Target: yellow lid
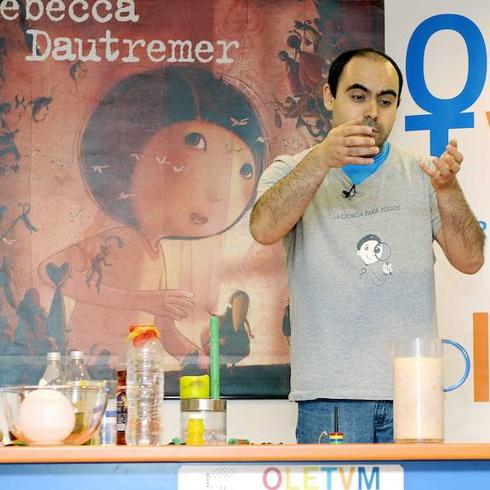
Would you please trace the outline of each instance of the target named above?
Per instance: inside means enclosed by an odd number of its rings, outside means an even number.
[[[209,398],[210,384],[209,375],[205,375],[197,376],[182,376],[180,379],[180,399],[202,399]]]

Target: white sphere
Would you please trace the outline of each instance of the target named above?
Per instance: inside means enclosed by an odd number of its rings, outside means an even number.
[[[19,412],[19,428],[27,439],[36,444],[50,444],[61,443],[72,431],[75,425],[75,414],[74,409],[70,401],[62,392],[52,389],[39,389],[28,393],[21,404]]]

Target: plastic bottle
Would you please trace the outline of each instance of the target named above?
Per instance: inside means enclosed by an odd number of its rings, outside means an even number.
[[[61,356],[59,352],[49,352],[47,355],[47,363],[46,368],[39,382],[39,386],[56,385],[63,385],[64,379],[63,372],[61,366]]]
[[[127,395],[127,417],[125,437],[127,445],[157,445],[161,443],[163,399],[164,395],[164,351],[159,339],[159,332],[155,326],[132,326],[128,337],[126,395]]]
[[[82,351],[71,351],[69,355],[69,364],[66,375],[66,383],[69,384],[76,382],[90,381],[91,379],[86,367],[84,359],[84,355]]]

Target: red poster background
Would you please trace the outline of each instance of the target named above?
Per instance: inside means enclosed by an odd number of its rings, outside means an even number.
[[[11,3],[0,18],[0,351],[3,365],[0,383],[35,383],[42,372],[46,351],[85,350],[94,377],[108,377],[122,355],[128,325],[157,323],[167,355],[167,394],[177,395],[179,374],[207,371],[207,326],[210,312],[221,316],[223,395],[245,397],[286,395],[288,391],[288,323],[285,313],[288,300],[283,245],[264,247],[255,243],[248,232],[248,219],[258,177],[274,155],[298,152],[322,138],[331,124],[322,104],[321,91],[331,59],[346,49],[369,46],[383,49],[383,1],[242,0],[192,1],[135,0],[118,13],[117,2],[87,2],[98,6],[94,16],[79,3],[73,8],[77,19],[70,18],[67,0],[63,20],[61,11],[46,12],[48,1],[31,5],[30,20],[21,1],[17,17]],[[187,306],[186,292],[193,294],[193,307]]]

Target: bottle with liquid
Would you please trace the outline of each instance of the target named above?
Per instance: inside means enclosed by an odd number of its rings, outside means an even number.
[[[159,339],[159,332],[155,326],[132,326],[128,337],[126,390],[127,402],[127,417],[125,437],[127,445],[157,445],[161,443],[161,436],[163,425],[162,415],[164,392],[164,351]]]
[[[71,394],[71,402],[75,409],[75,425],[73,432],[77,433],[82,432],[86,429],[85,423],[86,415],[84,412],[84,395],[78,387],[82,388],[89,385],[91,378],[88,372],[85,363],[83,351],[70,351],[68,368],[67,368],[65,380],[65,384],[73,387],[73,391]],[[90,440],[84,444],[88,445],[90,444]]]
[[[47,355],[47,363],[46,368],[39,382],[39,386],[58,385],[62,385],[64,380],[63,372],[61,365],[61,354],[58,352],[49,352]]]
[[[126,365],[119,365],[117,368],[117,384],[116,393],[117,415],[117,445],[126,445],[125,434],[127,418],[127,408],[126,385]]]
[[[84,355],[82,351],[71,351],[69,355],[69,363],[66,375],[66,384],[72,384],[75,382],[89,382],[91,378],[88,372],[85,364]]]

